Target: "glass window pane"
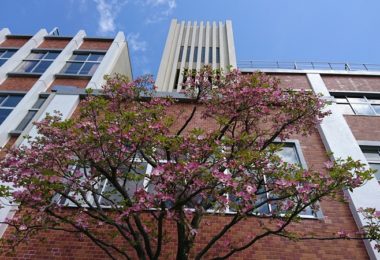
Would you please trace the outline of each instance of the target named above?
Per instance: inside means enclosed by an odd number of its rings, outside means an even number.
[[[337,107],[342,114],[350,115],[354,115],[354,113],[350,105],[348,104],[337,104]]]
[[[49,67],[52,62],[53,61],[44,61],[44,60],[40,62],[36,67],[35,69],[34,67],[33,73],[41,73],[45,72],[48,67]]]
[[[82,68],[79,74],[84,75],[93,75],[99,65],[98,63],[85,63],[85,64]]]
[[[370,103],[373,104],[380,104],[380,99],[369,99]]]
[[[283,161],[294,164],[299,164],[300,162],[295,148],[294,145],[292,146],[284,146],[280,152],[278,154],[281,158]]]
[[[349,102],[354,103],[361,103],[365,102],[366,103],[367,102],[365,98],[364,97],[362,98],[348,98]]]
[[[88,60],[89,61],[101,61],[103,59],[104,55],[105,54],[91,54]]]
[[[73,56],[71,60],[80,61],[85,61],[87,58],[89,54],[77,54],[73,55]]]
[[[37,65],[38,61],[24,61],[21,65],[18,70],[20,72],[31,72],[36,65]]]
[[[7,107],[14,107],[20,102],[23,97],[24,96],[18,95],[14,95],[12,96],[8,96],[4,103],[3,102],[2,106]]]
[[[27,59],[40,59],[46,54],[44,53],[32,53],[28,55]]]
[[[6,51],[4,50],[0,50],[0,59]]]
[[[16,130],[21,131],[23,131],[26,127],[31,121],[37,112],[38,111],[28,111],[27,115],[26,115],[17,127]]]
[[[372,105],[372,108],[375,110],[376,114],[380,114],[380,105]]]
[[[7,60],[8,59],[0,59],[0,66],[4,64]]]
[[[5,99],[7,96],[0,96],[0,106],[1,104]]]
[[[369,165],[371,169],[373,169],[377,171],[375,174],[375,178],[379,181],[380,181],[380,164],[378,164],[370,163]]]
[[[367,160],[368,161],[379,161],[380,163],[380,156],[378,152],[374,151],[373,152],[371,151],[363,151],[363,153],[365,157]]]
[[[48,97],[39,97],[35,104],[34,104],[32,108],[37,109],[38,109],[43,105],[47,98]]]
[[[355,113],[359,115],[373,115],[375,114],[373,110],[372,110],[370,105],[364,104],[351,104],[353,109],[354,109]]]
[[[0,109],[0,124],[5,120],[10,113],[11,113],[12,109]]]
[[[335,98],[335,101],[338,103],[348,103],[347,99],[345,98]]]
[[[68,62],[63,69],[63,73],[68,74],[78,74],[78,73],[80,69],[83,64],[83,63],[78,62],[80,63],[74,62],[76,63]]]
[[[50,59],[54,60],[60,53],[58,52],[48,52],[44,58],[45,59]]]
[[[7,50],[2,56],[2,58],[9,58],[17,51],[13,50],[15,51],[11,50]]]

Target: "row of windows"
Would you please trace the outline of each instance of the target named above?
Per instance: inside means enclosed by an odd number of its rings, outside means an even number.
[[[132,178],[136,180],[119,179],[119,184],[124,187],[131,198],[137,190],[143,188],[150,193],[154,192],[154,186],[149,182],[149,178],[144,178],[144,176],[149,176],[152,170],[152,166],[145,162],[141,162],[135,170],[136,177]],[[101,182],[101,183],[97,189],[100,196],[96,196],[91,198],[86,198],[90,201],[97,199],[99,204],[103,206],[113,206],[119,204],[124,200],[120,193],[116,192],[112,184],[111,184],[106,180]],[[287,143],[279,153],[278,155],[286,162],[294,164],[302,164],[296,147],[294,143]],[[263,214],[270,214],[273,209],[273,205],[266,203],[258,208],[254,213]],[[228,200],[231,202],[226,210],[227,213],[234,213],[235,211],[232,205],[238,204],[238,199],[227,193]],[[265,191],[265,186],[262,189],[263,194],[259,197],[258,203],[266,200],[270,198],[270,193]],[[301,215],[302,216],[316,217],[316,213],[311,208],[307,208]],[[63,197],[58,199],[58,203],[69,206],[75,206],[70,200]],[[206,206],[206,204],[202,206],[208,211],[213,211],[215,209],[211,198]],[[187,206],[191,208],[195,207],[193,203],[199,203],[200,201],[196,202],[197,198],[194,198],[195,201],[188,202]],[[78,200],[81,197],[75,197],[78,195],[70,194]]]
[[[183,58],[186,58],[185,59],[186,62],[189,62],[190,60],[191,47],[189,45],[187,48],[186,52],[186,56],[184,57],[184,50],[184,46],[181,46],[180,49],[179,53],[178,62],[182,62]],[[194,47],[193,60],[193,62],[198,62],[198,46]],[[209,52],[208,63],[212,63],[213,61],[213,48],[211,47],[209,47]],[[220,63],[220,48],[218,47],[216,47],[216,58],[215,62],[218,63]],[[204,63],[205,63],[205,55],[206,51],[205,47],[202,47],[201,52],[201,62]]]
[[[96,53],[88,52],[84,53],[75,54],[69,59],[64,67],[61,72],[62,74],[79,75],[88,75],[92,76],[95,72],[97,68],[102,60],[105,54],[96,52]],[[51,64],[60,53],[60,51],[45,51],[35,50],[27,56],[17,68],[16,67],[16,72],[25,73],[35,73],[39,74],[44,73]],[[12,49],[0,49],[0,66],[12,56],[16,51]]]
[[[2,66],[12,55],[13,57],[13,54],[18,50],[12,49],[0,49],[0,66]]]
[[[335,97],[335,100],[338,107],[342,114],[351,115],[380,115],[380,99],[371,98],[365,97],[367,96],[354,97],[347,96],[343,97]]]

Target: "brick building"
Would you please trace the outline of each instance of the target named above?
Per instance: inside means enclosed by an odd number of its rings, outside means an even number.
[[[199,69],[204,63],[216,68],[238,67],[244,74],[259,70],[278,78],[284,88],[304,89],[320,93],[333,104],[328,108],[333,112],[310,137],[295,136],[286,142],[282,156],[286,160],[319,170],[323,170],[323,164],[328,158],[326,152],[333,152],[334,159],[349,156],[367,163],[374,168],[380,170],[380,67],[363,64],[318,63],[306,62],[298,63],[236,62],[234,42],[231,22],[206,24],[178,22],[173,19],[168,36],[156,81],[159,91],[179,97],[184,71]],[[36,134],[31,122],[43,118],[46,112],[61,111],[64,118],[70,117],[79,103],[85,88],[100,89],[103,82],[103,75],[118,72],[132,77],[127,45],[123,33],[118,33],[114,39],[86,37],[83,30],[73,37],[61,36],[41,30],[33,36],[13,35],[5,28],[0,33],[0,143],[2,147],[23,144],[23,135],[28,134],[32,136]],[[236,255],[235,259],[380,259],[379,255],[368,242],[343,240],[333,241],[309,241],[295,242],[276,237],[263,240],[254,246]],[[292,229],[328,236],[341,229],[354,232],[364,223],[356,212],[359,207],[380,207],[380,191],[377,177],[362,187],[347,195],[350,205],[327,200],[321,202],[321,210],[317,212],[305,212],[301,222],[293,225]],[[12,256],[2,256],[7,259],[107,259],[106,255],[90,241],[62,232],[43,232],[38,238],[46,238],[45,243],[36,238],[20,246],[16,254]],[[230,215],[216,216],[209,215],[211,225],[203,227],[196,243],[202,244],[209,238],[214,230],[224,224]],[[257,229],[257,222],[253,217],[236,226],[229,235],[235,238],[244,238]],[[15,213],[16,208],[8,206],[0,210],[0,220]],[[210,127],[202,118],[197,118],[192,124]],[[1,235],[6,237],[8,233],[5,226],[1,226]],[[179,103],[182,110],[191,109],[187,103]],[[214,247],[210,253],[226,249]],[[170,249],[166,254],[171,260]],[[269,205],[265,212],[271,211]]]

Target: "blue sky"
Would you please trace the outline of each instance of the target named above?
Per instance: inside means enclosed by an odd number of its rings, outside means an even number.
[[[156,74],[164,46],[171,19],[207,21],[231,19],[233,23],[237,60],[242,60],[323,61],[375,63],[380,64],[380,0],[210,0],[1,0],[0,27],[8,27],[15,34],[34,34],[40,27],[49,30],[55,27],[59,27],[61,35],[73,35],[80,29],[84,29],[91,36],[113,36],[121,29],[128,37],[134,74],[136,76],[145,73]]]

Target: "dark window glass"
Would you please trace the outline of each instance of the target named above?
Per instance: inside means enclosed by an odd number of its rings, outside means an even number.
[[[179,53],[178,62],[181,62],[182,60],[184,46],[181,46],[180,49]]]
[[[220,48],[218,47],[216,47],[216,63],[220,63]]]
[[[59,52],[49,52],[45,55],[44,59],[50,59],[54,60],[59,54]]]
[[[15,50],[8,50],[6,51],[5,51],[3,55],[0,55],[2,59],[3,58],[9,58],[17,51]]]
[[[42,61],[34,68],[33,72],[36,73],[42,73],[49,67],[52,62],[53,61]]]
[[[198,47],[194,47],[194,49],[193,62],[197,62],[198,52]]]
[[[36,110],[29,110],[27,114],[20,123],[17,127],[16,130],[19,131],[23,131],[30,122],[34,117],[37,112]]]
[[[189,62],[190,56],[191,47],[189,46],[187,47],[186,62]]]
[[[7,60],[8,59],[1,59],[0,57],[0,66],[4,64]]]
[[[0,106],[1,104],[4,100],[5,100],[6,96],[0,96]]]
[[[205,47],[202,47],[201,58],[201,62],[204,63],[205,61]]]
[[[212,51],[212,47],[209,47],[209,63],[212,63],[213,55]]]
[[[46,101],[47,97],[39,97],[35,104],[34,104],[32,108],[37,109],[41,108],[41,107],[44,103]]]
[[[20,69],[20,72],[32,72],[34,68],[38,63],[38,61],[24,61]]]
[[[79,63],[75,62],[74,63],[68,62],[65,67],[63,71],[65,72],[63,73],[70,74],[77,74],[81,67],[82,67],[83,63]]]
[[[13,96],[8,96],[6,100],[2,104],[2,106],[7,107],[14,107],[20,102],[23,97],[24,96],[19,95],[15,95]]]
[[[103,59],[104,55],[102,54],[90,54],[89,59],[88,57],[88,61],[101,61]]]
[[[96,68],[97,68],[99,64],[97,63],[85,63],[81,70],[80,70],[79,74],[84,75],[93,75],[96,70]]]
[[[178,69],[177,68],[176,73],[174,85],[174,89],[177,89],[178,82],[179,80],[180,70]]]
[[[11,112],[13,110],[11,109],[0,109],[0,124],[3,123],[3,122]]]
[[[72,61],[73,60],[78,61],[85,61],[87,59],[88,55],[89,54],[77,54],[73,55]]]

